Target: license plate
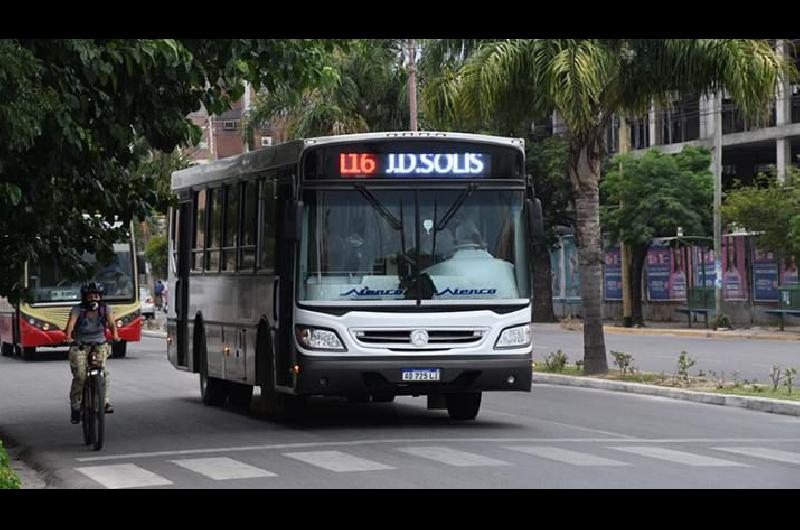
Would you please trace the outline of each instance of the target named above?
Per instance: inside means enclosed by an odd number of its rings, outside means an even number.
[[[440,381],[440,369],[436,368],[427,368],[425,369],[402,369],[402,381]]]

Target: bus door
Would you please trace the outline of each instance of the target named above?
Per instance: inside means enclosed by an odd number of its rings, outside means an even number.
[[[180,202],[176,214],[177,218],[174,225],[176,232],[175,240],[178,247],[176,269],[176,276],[174,298],[174,304],[176,316],[176,347],[177,357],[176,364],[183,367],[187,366],[186,356],[188,348],[188,304],[190,261],[192,257],[191,248],[191,240],[192,228],[191,221],[192,205],[191,201]]]
[[[292,327],[294,300],[294,294],[293,284],[295,264],[295,241],[287,237],[285,224],[291,214],[291,205],[294,198],[292,181],[280,180],[278,184],[276,207],[277,211],[278,231],[275,266],[279,282],[277,317],[278,328],[275,366],[276,374],[276,384],[282,386],[291,386],[290,370],[294,360],[293,333]]]

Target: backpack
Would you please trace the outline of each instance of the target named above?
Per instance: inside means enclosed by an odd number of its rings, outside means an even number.
[[[98,308],[98,314],[100,321],[105,328],[107,325],[107,317],[108,311],[107,306],[104,302],[100,302]],[[89,310],[81,305],[79,314],[76,322],[75,329],[82,327],[86,319],[86,316]]]
[[[163,294],[164,290],[164,286],[165,287],[163,283],[157,283],[155,287],[155,293],[156,295],[160,295]]]

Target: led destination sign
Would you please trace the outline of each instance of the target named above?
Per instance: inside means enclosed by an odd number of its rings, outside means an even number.
[[[389,153],[385,154],[367,153],[339,153],[339,173],[342,178],[394,178],[461,177],[465,178],[485,176],[491,172],[491,156],[484,153]]]

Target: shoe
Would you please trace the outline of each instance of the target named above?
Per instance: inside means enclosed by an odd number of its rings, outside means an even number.
[[[106,403],[105,406],[105,413],[108,414],[113,414],[114,412],[113,406],[109,403]]]
[[[78,424],[80,421],[80,410],[71,410],[71,423],[74,424]]]

